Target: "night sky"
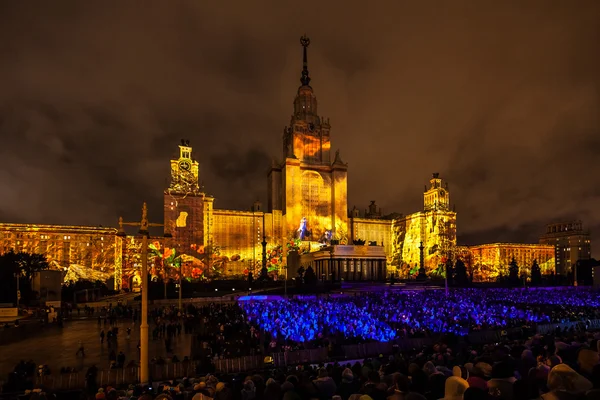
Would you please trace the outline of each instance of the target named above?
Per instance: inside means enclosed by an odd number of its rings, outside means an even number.
[[[216,208],[247,209],[256,198],[266,202],[266,173],[273,157],[281,159],[283,126],[288,125],[301,70],[301,34],[310,36],[309,68],[321,115],[331,118],[333,146],[349,164],[349,205],[363,209],[374,199],[387,212],[411,213],[422,209],[422,189],[434,171],[449,181],[451,197],[458,213],[459,242],[469,244],[499,241],[537,241],[547,222],[580,217],[595,233],[600,232],[600,48],[600,1],[513,1],[388,2],[388,8],[362,1],[296,2],[131,1],[78,1],[0,2],[0,221],[103,225],[115,226],[119,215],[137,221],[142,201],[147,200],[153,221],[162,222],[162,194],[169,172],[169,161],[182,137],[191,140],[206,191],[216,197]]]

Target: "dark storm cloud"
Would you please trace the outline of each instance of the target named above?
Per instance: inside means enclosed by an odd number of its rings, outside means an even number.
[[[281,158],[281,130],[289,121],[294,93],[299,83],[302,53],[297,38],[305,32],[310,36],[309,67],[321,115],[331,117],[333,146],[349,164],[349,205],[363,208],[374,198],[386,211],[408,213],[421,209],[423,185],[434,170],[450,181],[451,201],[457,205],[459,233],[465,242],[524,240],[535,241],[545,222],[565,218],[581,218],[600,233],[598,139],[600,135],[600,58],[598,54],[600,6],[596,1],[564,2],[437,2],[435,7],[417,2],[375,3],[366,8],[363,2],[307,2],[293,6],[284,2],[211,3],[190,1],[70,2],[0,2],[0,157],[0,216],[3,221],[112,225],[122,213],[126,219],[138,219],[140,203],[148,200],[152,219],[162,220],[162,193],[168,173],[168,159],[176,153],[180,138],[191,139],[205,189],[217,198],[217,207],[247,209],[254,200],[266,201],[265,169],[273,158]]]
[[[267,153],[260,149],[256,148],[245,151],[241,151],[232,144],[226,145],[226,151],[215,154],[210,156],[210,166],[214,173],[217,177],[233,181],[238,180],[245,180],[248,176],[261,175],[266,175],[270,163],[271,157]]]

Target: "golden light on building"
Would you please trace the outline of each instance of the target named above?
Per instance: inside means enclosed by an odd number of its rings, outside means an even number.
[[[106,281],[114,277],[114,289],[121,289],[122,261],[122,245],[121,238],[117,237],[117,229],[98,227],[58,225],[0,223],[0,252],[5,253],[10,251],[42,254],[46,256],[51,269],[63,271],[65,280],[72,280],[85,279]]]
[[[321,252],[303,257],[326,275],[380,279],[391,271],[401,278],[414,277],[422,265],[429,277],[443,272],[446,260],[463,260],[477,282],[493,280],[506,270],[513,256],[526,274],[536,258],[544,274],[554,270],[555,242],[560,242],[560,264],[568,265],[577,254],[589,254],[589,239],[584,231],[576,238],[569,232],[563,241],[563,232],[556,233],[551,226],[544,239],[549,245],[490,244],[470,247],[456,245],[457,214],[451,209],[449,187],[436,172],[423,192],[423,210],[409,215],[392,214],[384,215],[373,200],[363,215],[355,209],[348,211],[348,165],[342,161],[339,151],[332,153],[330,119],[318,114],[317,98],[311,86],[307,63],[308,38],[302,37],[303,67],[289,125],[284,128],[281,159],[273,161],[268,177],[267,207],[263,210],[259,203],[246,210],[227,210],[215,208],[215,199],[199,185],[200,170],[189,141],[183,139],[176,155],[170,161],[170,183],[163,193],[164,231],[170,238],[150,238],[153,248],[148,263],[152,275],[168,277],[161,264],[176,257],[180,273],[186,277],[211,279],[225,275],[237,275],[260,269],[265,251],[270,272],[281,272],[289,249]],[[114,275],[114,288],[135,288],[140,280],[141,240],[135,237],[117,237],[117,229],[46,225],[0,224],[0,251],[16,250],[45,254],[54,268],[109,277]],[[326,254],[323,245],[348,245]],[[357,243],[373,244],[366,255]]]
[[[442,268],[446,258],[452,258],[456,245],[456,212],[450,211],[449,192],[448,185],[439,178],[439,174],[434,173],[429,186],[424,192],[424,210],[395,220],[392,226],[393,241],[392,246],[392,256],[401,278],[406,278],[416,275],[421,265],[421,257],[427,275],[431,275]]]
[[[527,277],[531,277],[531,267],[535,259],[540,267],[542,275],[552,274],[555,269],[555,264],[554,247],[550,245],[530,244],[500,243],[494,243],[468,247],[470,254],[470,265],[466,266],[473,275],[473,280],[477,282],[487,282],[497,280],[500,275],[505,277],[508,276],[509,266],[514,257],[519,267],[519,274],[523,274]]]

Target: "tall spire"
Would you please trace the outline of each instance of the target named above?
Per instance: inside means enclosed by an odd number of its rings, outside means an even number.
[[[300,80],[303,86],[309,86],[309,85],[311,78],[309,77],[309,73],[307,65],[307,48],[310,44],[310,39],[305,35],[304,35],[300,38],[300,42],[303,47],[303,67],[301,76]]]

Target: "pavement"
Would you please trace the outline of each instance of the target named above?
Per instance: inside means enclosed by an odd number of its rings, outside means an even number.
[[[20,324],[25,318],[29,318],[31,316],[25,315],[20,315],[16,317],[13,316],[9,317],[4,316],[0,317],[0,322],[3,326],[5,323],[9,323],[9,325],[10,325],[14,324],[15,320],[20,320]]]
[[[58,374],[61,367],[70,367],[84,370],[94,364],[100,369],[108,369],[109,363],[108,357],[111,350],[106,341],[101,345],[99,335],[102,328],[107,331],[109,325],[99,327],[96,319],[85,320],[65,321],[63,328],[45,330],[32,337],[24,339],[15,344],[0,345],[0,379],[4,378],[20,360],[32,360],[37,364],[47,364],[53,373]],[[126,354],[126,364],[132,359],[138,360],[139,322],[133,325],[130,319],[117,321],[119,331],[117,344],[112,346],[117,352],[122,351]],[[171,345],[173,353],[167,354],[163,339],[149,340],[149,355],[150,359],[160,356],[166,358],[176,354],[179,359],[191,354],[192,334],[185,335],[182,330],[181,336],[176,336]],[[80,341],[84,344],[85,357],[76,356]],[[127,326],[132,328],[130,340],[126,338]],[[149,335],[154,325],[150,324]]]

